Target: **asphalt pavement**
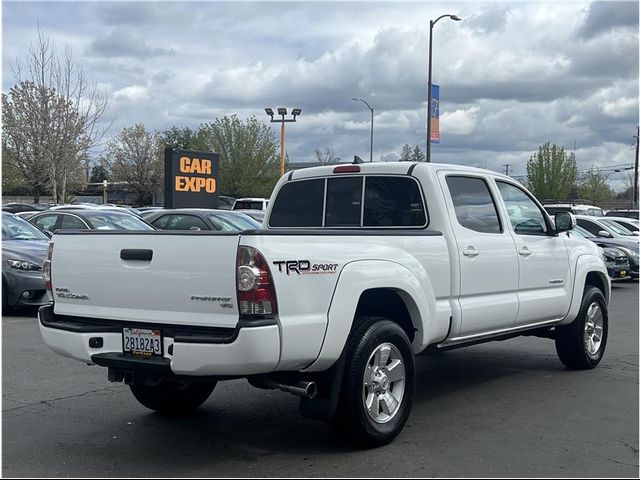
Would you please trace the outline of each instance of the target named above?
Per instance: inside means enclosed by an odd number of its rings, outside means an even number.
[[[335,438],[323,423],[304,420],[298,415],[296,398],[283,392],[256,390],[243,380],[219,383],[211,397],[195,415],[179,418],[162,417],[137,404],[126,385],[108,383],[106,369],[86,365],[54,354],[42,343],[33,312],[3,318],[2,347],[2,466],[3,477],[233,477],[237,476],[372,477],[638,477],[639,392],[638,387],[638,282],[614,285],[610,307],[609,341],[604,359],[594,371],[569,371],[558,361],[552,340],[523,337],[418,358],[418,386],[413,412],[403,432],[390,446],[363,451]]]

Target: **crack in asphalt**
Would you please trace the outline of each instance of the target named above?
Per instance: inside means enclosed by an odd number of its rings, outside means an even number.
[[[81,397],[86,395],[103,391],[108,391],[113,390],[114,392],[117,387],[109,386],[85,392],[79,394],[60,397],[57,398],[44,400],[27,404],[17,407],[7,409],[3,409],[3,414],[39,405],[45,405],[51,408],[56,408],[50,403],[72,398],[76,398]]]

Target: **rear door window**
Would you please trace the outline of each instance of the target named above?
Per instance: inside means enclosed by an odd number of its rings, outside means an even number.
[[[496,206],[488,186],[485,180],[478,177],[456,176],[451,175],[446,177],[446,181],[450,192],[458,222],[461,226],[471,230],[483,233],[501,233],[502,230]]]
[[[88,228],[84,221],[83,221],[77,217],[70,215],[62,215],[62,222],[60,228],[63,229],[88,229]]]

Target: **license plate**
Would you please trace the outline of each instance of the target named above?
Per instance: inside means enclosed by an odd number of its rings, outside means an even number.
[[[621,270],[620,273],[620,277],[623,277],[627,275],[627,272],[625,270]]]
[[[159,330],[136,328],[123,328],[123,352],[143,356],[162,356],[162,338],[161,331]]]

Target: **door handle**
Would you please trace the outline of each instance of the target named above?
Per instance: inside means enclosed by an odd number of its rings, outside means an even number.
[[[120,253],[120,259],[125,260],[146,261],[148,262],[152,260],[153,254],[153,250],[143,249],[122,249]]]
[[[479,253],[474,247],[470,246],[471,247],[467,247],[467,249],[463,250],[462,254],[468,257],[475,257],[479,255]]]
[[[533,253],[525,246],[524,246],[518,251],[519,255],[526,257],[530,256]]]

